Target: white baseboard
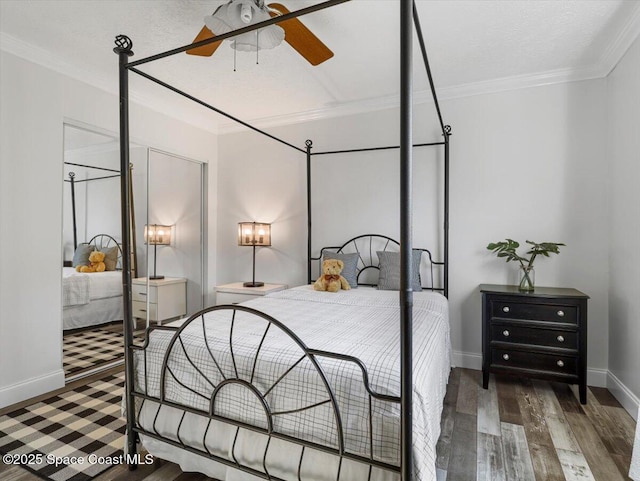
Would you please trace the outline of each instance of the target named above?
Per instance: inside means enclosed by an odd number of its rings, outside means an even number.
[[[612,373],[609,370],[596,368],[587,368],[587,384],[590,386],[607,388],[637,422],[638,410],[640,406],[640,401],[638,397]],[[470,353],[458,351],[454,351],[452,355],[452,366],[478,370],[482,370],[482,355],[477,353]]]
[[[607,380],[608,370],[604,369],[595,368],[591,368],[587,367],[587,386],[601,387],[606,388],[607,386]]]
[[[24,381],[0,388],[0,408],[8,406],[60,388],[65,385],[65,375],[61,368],[50,373]]]
[[[482,369],[482,355],[478,353],[471,353],[456,351],[454,351],[452,357],[453,366],[471,369],[480,370]],[[587,368],[587,384],[591,386],[600,387],[608,387],[607,376],[609,373],[607,370],[594,368]]]
[[[621,404],[625,409],[637,422],[638,420],[638,410],[640,406],[640,399],[623,383],[614,374],[607,370],[607,381],[606,386],[607,388]]]
[[[481,370],[482,368],[482,355],[478,353],[470,353],[458,351],[453,351],[452,359],[452,363],[453,367],[458,367],[470,369]]]

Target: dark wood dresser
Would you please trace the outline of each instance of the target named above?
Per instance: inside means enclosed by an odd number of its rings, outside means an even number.
[[[580,402],[586,405],[587,329],[587,295],[575,289],[567,288],[536,287],[534,292],[520,292],[517,286],[484,284],[479,286],[482,294],[483,318],[482,339],[483,349],[483,387],[487,390],[490,373],[503,373],[519,376],[566,382],[579,385]]]

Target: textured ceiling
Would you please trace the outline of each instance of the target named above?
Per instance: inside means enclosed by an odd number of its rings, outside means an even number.
[[[286,44],[271,50],[261,51],[257,65],[255,53],[238,52],[235,73],[233,50],[224,44],[210,59],[181,54],[143,66],[144,70],[240,118],[260,122],[318,116],[333,111],[378,108],[398,103],[398,2],[391,0],[355,0],[300,18],[336,55],[319,67],[312,67]],[[466,91],[478,85],[517,85],[517,80],[534,79],[541,83],[606,75],[625,47],[625,36],[636,36],[640,19],[640,2],[633,0],[538,0],[534,1],[416,0],[436,85],[446,95]],[[203,25],[203,18],[223,2],[219,0],[58,0],[54,1],[0,0],[0,29],[3,49],[35,59],[113,92],[117,91],[117,57],[112,51],[114,35],[127,34],[134,41],[134,60],[190,43]],[[132,98],[212,130],[229,122],[216,115],[211,115],[133,74],[131,80]],[[416,49],[415,83],[418,99],[426,97],[426,77]],[[281,0],[291,10],[320,2],[301,0]]]

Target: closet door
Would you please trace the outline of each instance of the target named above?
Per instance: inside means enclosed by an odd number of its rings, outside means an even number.
[[[203,248],[204,244],[203,191],[203,163],[151,149],[149,153],[149,162],[148,211],[147,224],[157,224],[171,227],[171,244],[167,246],[148,246],[148,277],[153,275],[154,263],[154,250],[157,275],[162,275],[166,278],[186,278],[186,311],[188,316],[203,308],[204,264]],[[138,229],[144,232],[144,224]]]

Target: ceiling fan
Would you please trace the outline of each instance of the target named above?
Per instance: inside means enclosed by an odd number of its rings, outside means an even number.
[[[275,47],[285,40],[303,57],[311,64],[315,66],[333,57],[333,52],[321,41],[297,18],[292,18],[278,24],[243,34],[233,38],[231,46],[237,50],[256,50]],[[230,0],[229,2],[218,7],[212,15],[205,17],[205,25],[194,39],[193,43],[214,37],[242,27],[260,22],[279,15],[291,13],[286,7],[278,3],[265,4],[265,0]],[[204,46],[186,50],[187,54],[203,56],[211,56],[223,41],[218,41]]]

